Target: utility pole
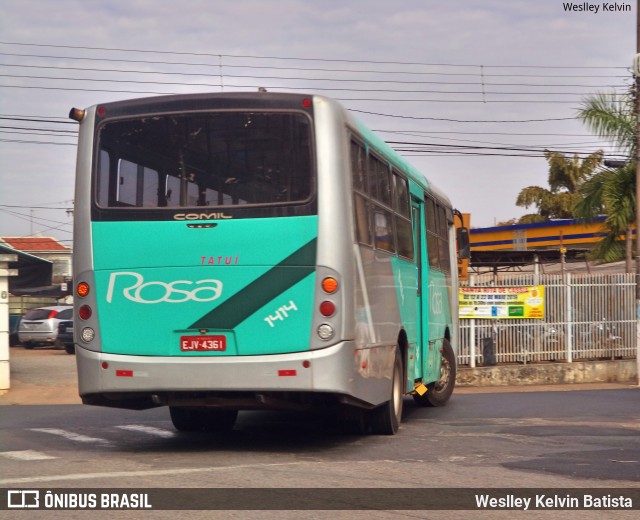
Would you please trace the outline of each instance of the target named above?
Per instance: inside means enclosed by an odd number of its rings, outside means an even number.
[[[636,322],[637,326],[636,341],[637,375],[638,386],[640,386],[640,72],[638,64],[638,55],[640,55],[640,0],[637,0],[636,11],[637,16],[636,25],[636,52],[634,72],[635,74],[635,95],[636,125],[636,220],[636,271],[635,275],[636,283]]]

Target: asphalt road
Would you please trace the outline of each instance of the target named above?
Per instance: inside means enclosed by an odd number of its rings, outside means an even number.
[[[73,378],[74,359],[61,351],[15,353],[15,389],[0,398],[2,433],[0,440],[0,487],[65,488],[278,488],[375,488],[383,498],[385,488],[496,488],[601,488],[605,490],[640,487],[640,388],[619,386],[585,390],[581,387],[542,389],[537,391],[492,393],[469,389],[456,393],[446,408],[419,409],[407,398],[402,426],[397,436],[356,436],[343,434],[329,415],[258,412],[242,412],[232,435],[182,434],[173,429],[166,408],[136,412],[84,406],[77,404],[45,404],[46,392],[32,396],[47,379],[52,379],[47,391],[58,389],[61,401],[78,397],[65,397],[62,377]],[[236,511],[224,512],[189,512],[189,518],[367,518],[514,518],[518,511],[353,511],[325,513],[305,510],[278,512]],[[637,513],[625,511],[528,511],[528,518],[634,518]],[[125,512],[47,512],[47,518],[117,518]],[[175,511],[153,511],[154,518],[175,518]]]

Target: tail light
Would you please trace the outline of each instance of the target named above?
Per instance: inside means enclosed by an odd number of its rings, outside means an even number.
[[[331,277],[327,277],[323,279],[321,284],[322,288],[327,294],[331,294],[335,293],[338,289],[338,282],[335,278]]]
[[[328,301],[323,301],[320,305],[320,312],[323,316],[328,317],[332,316],[336,313],[336,308],[335,304],[331,301],[326,300]]]
[[[90,294],[91,290],[89,283],[82,281],[77,284],[75,293],[80,298],[85,298]],[[78,316],[81,320],[85,321],[91,318],[93,314],[92,308],[89,305],[85,304],[78,307]],[[95,337],[95,332],[93,328],[89,327],[84,327],[80,333],[80,339],[85,343],[91,343]]]
[[[92,315],[92,310],[90,306],[88,305],[82,305],[78,310],[78,314],[81,320],[88,320]]]
[[[335,332],[333,320],[330,320],[329,323],[324,323],[320,324],[317,330],[317,334],[320,339],[324,341],[328,341],[334,337]],[[323,278],[320,285],[323,292],[329,295],[335,295],[340,287],[337,279],[331,276]],[[318,309],[320,314],[324,318],[330,318],[335,316],[337,312],[337,307],[334,301],[328,299],[321,302]]]
[[[90,287],[88,283],[84,282],[79,282],[76,288],[76,293],[79,297],[83,298],[87,296],[88,295],[90,291]]]

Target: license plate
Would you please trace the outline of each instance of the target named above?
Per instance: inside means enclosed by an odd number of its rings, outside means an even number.
[[[180,339],[180,347],[181,351],[226,351],[226,337],[221,335],[218,336],[182,336]]]

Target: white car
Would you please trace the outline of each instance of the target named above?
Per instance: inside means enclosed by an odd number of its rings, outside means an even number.
[[[57,345],[59,322],[73,319],[73,306],[63,305],[59,306],[40,307],[28,311],[21,320],[19,325],[18,336],[19,341],[25,348],[30,349],[37,345]]]

